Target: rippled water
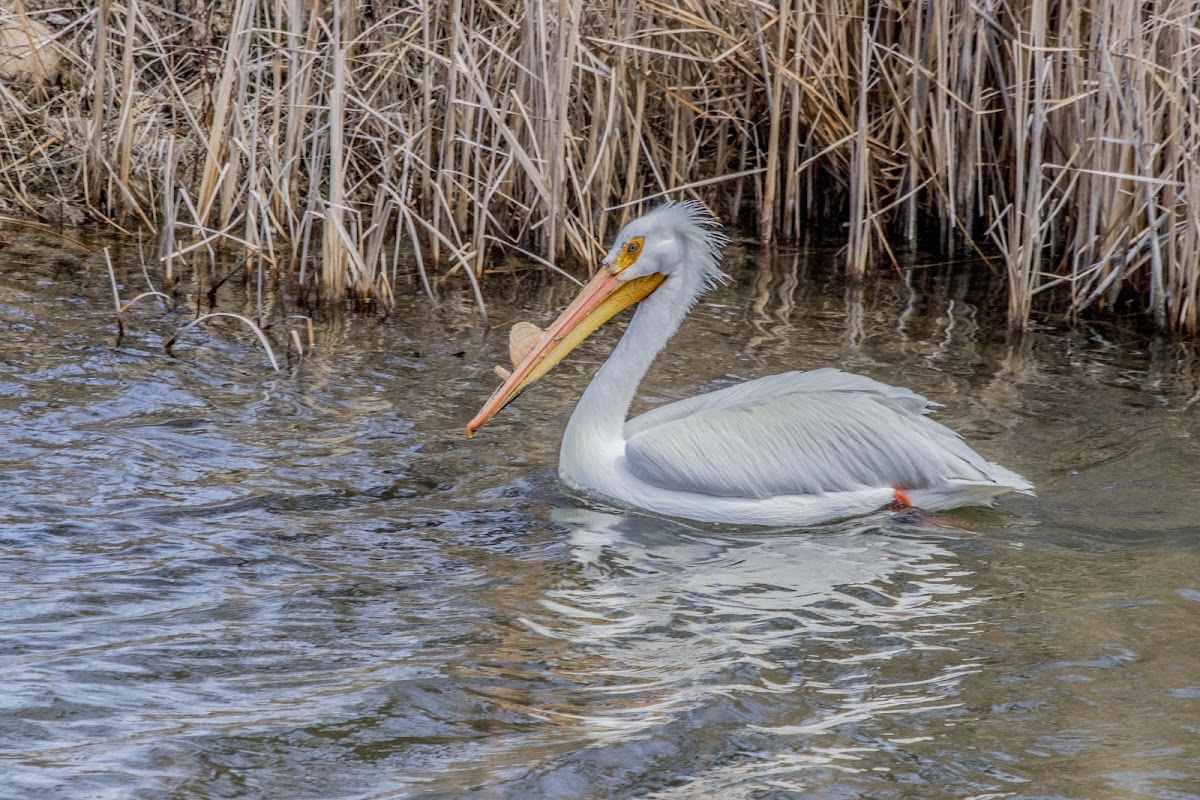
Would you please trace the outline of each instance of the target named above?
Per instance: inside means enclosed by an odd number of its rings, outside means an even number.
[[[497,383],[490,366],[504,358],[506,326],[522,317],[545,323],[571,292],[530,277],[492,279],[492,328],[480,325],[464,290],[446,289],[441,308],[405,297],[390,318],[351,315],[317,322],[317,349],[273,374],[251,338],[232,324],[188,332],[170,357],[162,344],[190,317],[139,303],[117,345],[103,261],[27,236],[0,253],[0,669],[0,796],[19,798],[381,798],[385,797],[650,798],[1200,797],[1200,364],[1193,349],[1107,326],[1040,330],[1018,345],[1004,340],[1000,284],[984,270],[954,277],[936,266],[884,277],[859,294],[842,289],[832,253],[734,254],[739,280],[700,305],[646,382],[642,406],[782,370],[833,364],[914,388],[947,405],[939,415],[984,453],[1033,479],[1040,494],[926,521],[887,513],[811,529],[766,531],[692,526],[603,506],[564,490],[554,475],[558,438],[575,399],[619,332],[603,333],[469,442],[461,428]],[[135,252],[116,253],[126,299],[143,287]],[[252,309],[225,288],[222,310]],[[275,318],[294,312],[270,297]]]

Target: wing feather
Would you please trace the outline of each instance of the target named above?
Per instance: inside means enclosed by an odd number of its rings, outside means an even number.
[[[907,389],[889,386],[871,379],[829,368],[772,376],[681,401],[643,414],[627,423],[625,455],[630,469],[642,480],[662,488],[721,496],[762,498],[784,494],[814,494],[886,486],[913,488],[945,486],[949,481],[1003,484],[1021,491],[1029,486],[1022,478],[976,455],[956,433],[925,416],[934,404]]]
[[[704,411],[731,408],[787,394],[850,391],[872,392],[914,413],[923,414],[941,406],[905,388],[891,386],[864,376],[843,372],[835,368],[820,368],[812,371],[793,371],[769,376],[691,397],[650,410],[628,421],[625,426],[626,438],[676,419],[680,419]]]

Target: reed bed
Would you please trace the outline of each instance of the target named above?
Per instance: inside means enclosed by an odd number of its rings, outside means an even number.
[[[387,0],[174,0],[166,6],[131,0],[68,5],[27,0],[0,9],[0,144],[0,210],[53,220],[89,217],[127,230],[139,226],[160,233],[163,286],[212,268],[214,247],[244,248],[247,272],[295,282],[330,299],[388,304],[398,285],[420,285],[431,294],[448,275],[465,275],[484,306],[478,283],[510,254],[533,258],[557,269],[584,271],[621,224],[656,197],[696,197],[767,244],[844,226],[849,277],[888,267],[896,247],[916,245],[989,257],[1008,272],[1010,324],[1026,328],[1037,295],[1045,292],[1073,314],[1100,313],[1134,304],[1161,328],[1196,333],[1200,272],[1200,7],[1192,0],[781,0],[777,1]],[[31,46],[57,60],[49,76],[5,75],[5,56],[29,55]]]

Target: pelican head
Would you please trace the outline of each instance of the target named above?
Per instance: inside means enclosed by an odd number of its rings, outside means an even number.
[[[714,229],[719,224],[698,201],[667,202],[625,226],[620,232],[598,271],[575,299],[542,336],[467,426],[466,433],[470,436],[525,389],[544,375],[593,332],[622,310],[647,298],[670,281],[679,287],[673,294],[684,312],[705,292],[728,277],[720,269],[720,248],[729,240]]]
[[[718,224],[702,205],[694,201],[667,203],[631,222],[622,229],[602,264],[629,280],[655,274],[670,276],[677,273],[684,273],[698,281],[703,291],[726,279],[726,275],[720,270],[721,247],[728,242],[727,237],[713,230]]]

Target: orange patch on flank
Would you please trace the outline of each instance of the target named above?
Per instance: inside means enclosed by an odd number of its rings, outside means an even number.
[[[894,487],[893,503],[889,506],[894,509],[905,509],[913,507],[913,503],[904,491],[898,487]]]

